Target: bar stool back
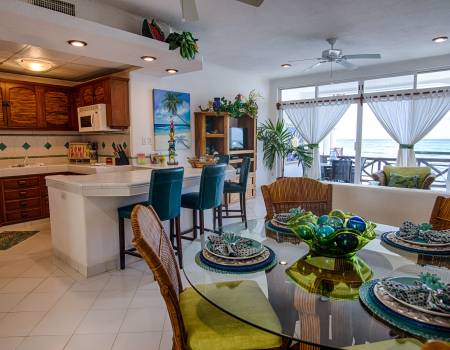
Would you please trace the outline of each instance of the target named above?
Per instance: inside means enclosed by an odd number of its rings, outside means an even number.
[[[120,269],[125,269],[125,254],[141,257],[135,248],[126,249],[125,245],[124,219],[130,219],[133,208],[138,204],[153,207],[158,216],[161,221],[165,221],[169,220],[170,234],[170,239],[178,254],[180,267],[182,263],[182,250],[181,239],[180,218],[181,196],[184,168],[180,167],[176,168],[152,170],[150,179],[148,200],[145,202],[137,203],[122,207],[118,209],[119,221]],[[175,247],[175,237],[178,242]]]

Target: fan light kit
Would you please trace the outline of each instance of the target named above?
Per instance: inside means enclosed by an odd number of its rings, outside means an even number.
[[[292,65],[288,63],[284,63],[286,64],[281,64],[281,67],[284,68],[288,68],[292,67]]]
[[[142,56],[141,59],[147,62],[151,62],[156,60],[156,58],[152,56]]]
[[[52,62],[40,59],[32,58],[23,58],[16,60],[17,61],[15,62],[23,68],[30,71],[37,72],[44,72],[50,70],[54,65]]]
[[[438,36],[440,37],[436,37],[432,39],[433,42],[438,43],[442,43],[447,41],[448,39],[448,37],[446,36]]]
[[[72,46],[77,47],[83,47],[87,46],[87,43],[83,41],[77,40],[70,40],[66,42]]]
[[[176,69],[166,69],[166,72],[170,74],[175,74],[179,71]]]

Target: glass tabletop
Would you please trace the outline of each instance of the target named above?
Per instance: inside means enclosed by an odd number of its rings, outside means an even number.
[[[233,232],[260,242],[274,251],[278,259],[278,263],[268,271],[240,274],[220,273],[202,268],[195,261],[196,254],[205,246],[207,235],[195,241],[184,249],[183,270],[188,283],[205,299],[220,309],[240,320],[265,331],[299,342],[336,348],[410,336],[372,315],[359,300],[359,287],[364,281],[393,276],[416,276],[423,272],[429,272],[437,275],[446,283],[450,283],[450,259],[446,257],[435,258],[401,251],[386,245],[379,238],[381,233],[396,230],[393,226],[377,225],[377,237],[363,248],[351,261],[339,259],[308,256],[309,248],[305,243],[295,244],[284,242],[278,242],[274,239],[266,237],[264,219],[248,220],[248,230],[240,223],[223,226],[225,232]],[[281,330],[257,312],[251,312],[239,303],[240,284],[246,281],[254,281],[263,292],[279,319],[281,326]]]

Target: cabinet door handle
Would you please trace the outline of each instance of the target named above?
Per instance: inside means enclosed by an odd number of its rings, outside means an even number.
[[[3,101],[2,104],[2,106],[6,107],[10,107],[10,101]]]
[[[24,208],[27,207],[27,202],[23,201],[21,202],[20,203],[20,207]]]
[[[25,185],[26,183],[26,181],[24,180],[19,180],[18,183],[20,185]]]
[[[24,196],[26,196],[27,192],[26,191],[23,191],[19,192],[19,195],[23,197]]]

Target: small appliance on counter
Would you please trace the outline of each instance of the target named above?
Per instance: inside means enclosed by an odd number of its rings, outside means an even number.
[[[68,158],[70,162],[90,163],[91,157],[91,150],[90,143],[74,142],[76,143],[71,143],[69,144],[68,153]]]
[[[113,145],[114,152],[115,158],[115,165],[129,165],[129,160],[121,144],[118,145]]]

